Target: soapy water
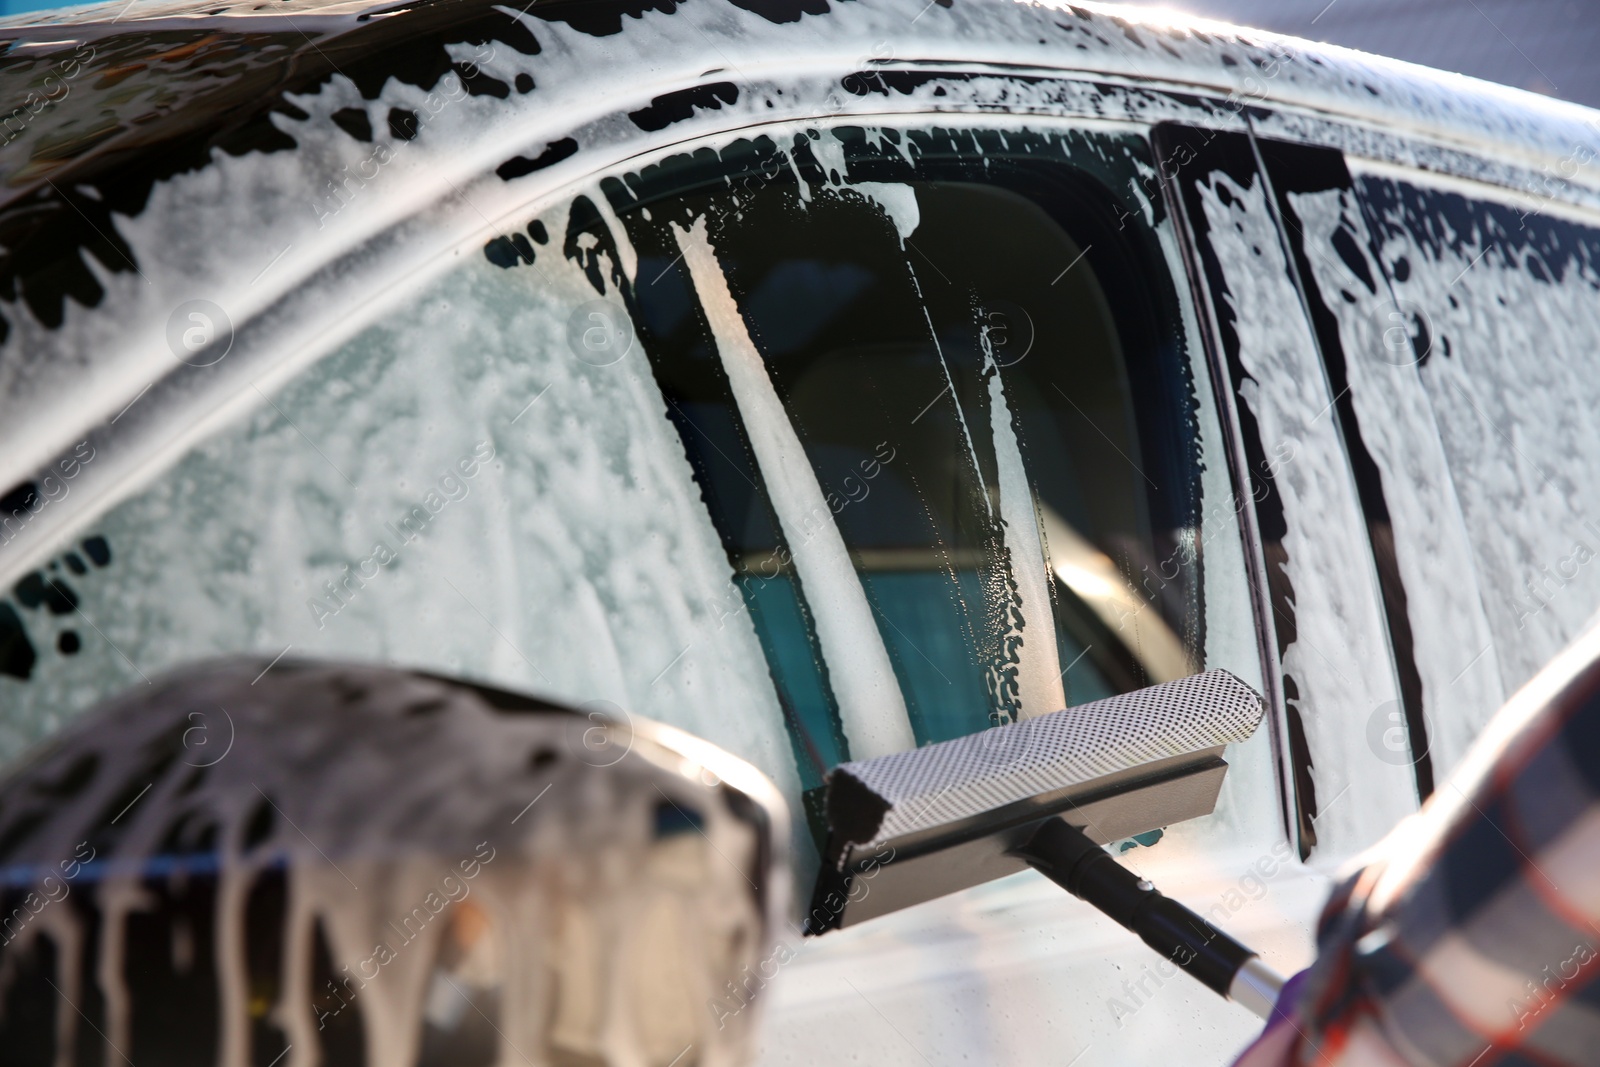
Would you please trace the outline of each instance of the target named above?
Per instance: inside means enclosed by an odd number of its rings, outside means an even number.
[[[0,891],[7,939],[0,949],[0,1045],[38,1062],[187,1060],[239,1067],[254,1063],[413,1065],[542,1062],[577,1056],[596,1063],[746,1063],[757,1012],[720,1019],[711,1008],[760,958],[786,902],[782,803],[749,767],[673,730],[582,715],[531,700],[400,671],[235,659],[210,663],[162,678],[78,720],[50,750],[0,784]],[[197,734],[213,718],[231,727],[228,750],[196,760]]]

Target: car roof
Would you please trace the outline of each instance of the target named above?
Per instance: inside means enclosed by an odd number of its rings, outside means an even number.
[[[1507,153],[1534,169],[1569,156],[1578,145],[1600,146],[1600,112],[1527,92],[1363,53],[1164,12],[1096,4],[1050,5],[1001,0],[934,0],[908,25],[900,0],[544,0],[514,7],[487,0],[427,0],[406,4],[365,0],[112,0],[106,3],[0,18],[0,91],[6,99],[25,100],[73,50],[90,55],[66,96],[0,148],[0,206],[51,175],[71,176],[92,158],[96,168],[177,143],[204,127],[227,150],[228,135],[283,104],[285,94],[312,92],[354,64],[368,77],[432,80],[449,67],[442,46],[516,36],[532,42],[540,23],[557,23],[593,35],[648,34],[664,17],[711,26],[722,22],[717,7],[744,9],[762,17],[739,24],[749,46],[790,49],[800,42],[851,37],[867,46],[887,44],[893,61],[989,61],[1012,68],[1083,72],[1240,96],[1253,103],[1297,106],[1486,152]],[[885,62],[869,53],[863,65]]]

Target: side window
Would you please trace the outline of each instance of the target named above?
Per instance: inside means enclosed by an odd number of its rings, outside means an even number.
[[[1253,516],[1268,597],[1267,622],[1276,639],[1286,728],[1287,776],[1292,784],[1301,854],[1336,861],[1372,844],[1417,806],[1417,788],[1407,744],[1402,690],[1389,640],[1389,620],[1373,552],[1372,512],[1352,470],[1351,436],[1339,406],[1346,397],[1330,383],[1273,192],[1248,135],[1163,126],[1157,142],[1175,178],[1206,283],[1241,448],[1238,460],[1254,501]],[[1399,759],[1382,759],[1373,742],[1393,729],[1399,733]]]
[[[1159,199],[1142,195],[1152,165],[1148,142],[1133,134],[838,130],[745,140],[665,158],[520,221],[83,530],[111,555],[82,578],[66,557],[29,581],[71,585],[75,611],[96,626],[66,653],[71,618],[43,601],[18,603],[19,633],[39,652],[23,676],[3,678],[11,755],[96,699],[186,660],[215,654],[382,659],[544,693],[601,713],[659,718],[715,741],[762,767],[811,820],[822,776],[835,762],[934,742],[1220,665],[1261,684],[1248,584],[1211,384],[1194,359],[1194,312],[1173,276],[1177,245]],[[1266,731],[1231,774],[1220,817],[1276,832]]]
[[[1385,762],[1414,766],[1420,796],[1427,797],[1437,778],[1455,765],[1504,696],[1469,536],[1425,380],[1431,342],[1424,317],[1411,301],[1396,298],[1343,156],[1335,150],[1261,141],[1259,146],[1274,187],[1336,401],[1333,407],[1348,455],[1376,567],[1400,688],[1399,702],[1375,712],[1368,737],[1374,756]]]
[[[913,140],[914,169],[894,150],[843,137],[831,145],[850,172],[901,180],[844,184],[823,170],[819,150],[802,144],[792,166],[770,166],[760,148],[732,174],[697,174],[695,159],[669,161],[613,196],[639,267],[631,279],[616,273],[736,574],[738,590],[767,648],[808,776],[817,782],[832,762],[941,740],[1195,671],[1203,637],[1196,525],[1200,507],[1198,421],[1173,289],[1134,228],[1117,231],[1117,205],[1062,162],[1030,162],[1027,145],[967,152],[936,135]]]
[[[1565,217],[1553,204],[1521,203],[1489,190],[1476,194],[1353,164],[1358,192],[1384,271],[1391,281],[1403,325],[1415,338],[1415,370],[1431,407],[1464,521],[1471,554],[1463,562],[1480,591],[1485,633],[1460,650],[1462,662],[1481,655],[1468,674],[1508,696],[1582,630],[1600,602],[1600,417],[1600,350],[1600,225]]]

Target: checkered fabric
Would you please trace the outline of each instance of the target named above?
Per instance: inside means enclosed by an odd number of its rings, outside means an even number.
[[[1317,962],[1290,985],[1263,1037],[1237,1061],[1239,1067],[1390,1067],[1490,1067],[1497,1064],[1560,1067],[1600,1064],[1600,812],[1600,631],[1591,631],[1524,688],[1499,712],[1462,764],[1419,812],[1396,829],[1336,888],[1319,921]]]

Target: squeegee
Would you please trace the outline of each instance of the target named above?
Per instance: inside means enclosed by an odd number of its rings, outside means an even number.
[[[826,801],[829,835],[805,929],[811,936],[826,933],[1032,867],[1140,936],[1147,944],[1214,990],[1266,1018],[1284,981],[1247,948],[1118,863],[1100,846],[1212,812],[1227,768],[1221,754],[1227,744],[1247,740],[1260,724],[1264,711],[1260,694],[1225,670],[1211,671],[925,747],[838,766],[828,775]]]

